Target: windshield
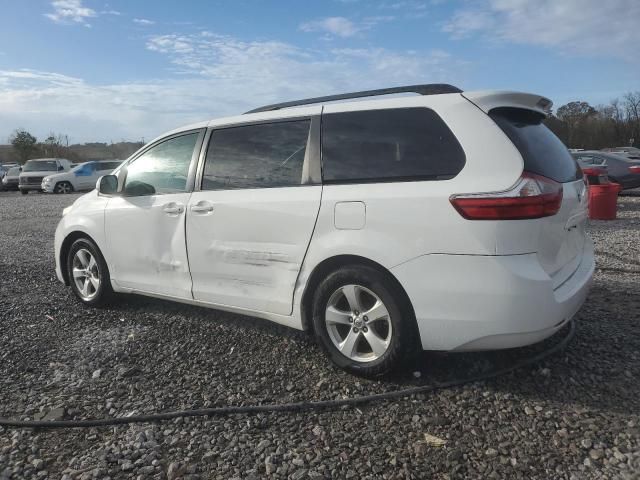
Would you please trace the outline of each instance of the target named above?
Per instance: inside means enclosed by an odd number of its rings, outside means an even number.
[[[9,169],[7,173],[7,176],[18,176],[20,172],[20,167],[13,167]]]
[[[29,161],[24,165],[23,172],[51,171],[57,171],[57,162],[54,160],[39,160],[35,161]]]

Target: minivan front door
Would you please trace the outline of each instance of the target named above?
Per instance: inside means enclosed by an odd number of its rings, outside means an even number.
[[[112,280],[119,286],[141,292],[188,299],[191,299],[191,281],[185,243],[185,208],[189,201],[193,175],[192,166],[196,163],[204,131],[193,131],[160,141],[127,165],[122,193],[110,199],[105,210],[105,229],[108,247],[109,268]]]
[[[314,117],[218,129],[211,133],[204,165],[187,210],[186,231],[194,299],[219,305],[284,315],[291,315],[294,288],[314,227],[320,204],[321,194],[319,156],[319,117]]]

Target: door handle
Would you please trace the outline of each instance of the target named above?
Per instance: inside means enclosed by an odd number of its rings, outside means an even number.
[[[214,208],[214,206],[208,202],[202,201],[195,204],[190,207],[191,211],[192,212],[196,214],[207,214],[213,212]]]
[[[170,202],[172,203],[165,204],[163,207],[163,211],[168,214],[171,215],[176,215],[181,214],[184,210],[184,206],[180,204],[174,203],[176,202]]]

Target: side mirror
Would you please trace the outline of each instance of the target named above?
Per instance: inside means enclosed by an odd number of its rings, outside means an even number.
[[[60,165],[58,167],[58,171],[62,171],[64,170],[64,166]]]
[[[117,193],[118,183],[118,177],[115,175],[106,175],[99,178],[97,182],[96,188],[100,194],[109,195],[113,195]]]

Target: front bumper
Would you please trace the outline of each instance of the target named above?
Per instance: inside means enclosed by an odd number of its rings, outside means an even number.
[[[41,191],[41,184],[19,184],[18,187],[20,190],[33,191]]]
[[[540,265],[536,254],[500,256],[466,255],[425,255],[400,265],[391,270],[406,290],[415,312],[423,350],[464,351],[487,350],[518,347],[535,343],[552,335],[572,318],[586,299],[595,267],[593,245],[590,239],[586,239],[580,263],[572,275],[554,290],[553,281]]]
[[[54,191],[54,184],[50,183],[44,183],[44,181],[41,185],[41,190],[44,192],[49,193],[53,193]]]

